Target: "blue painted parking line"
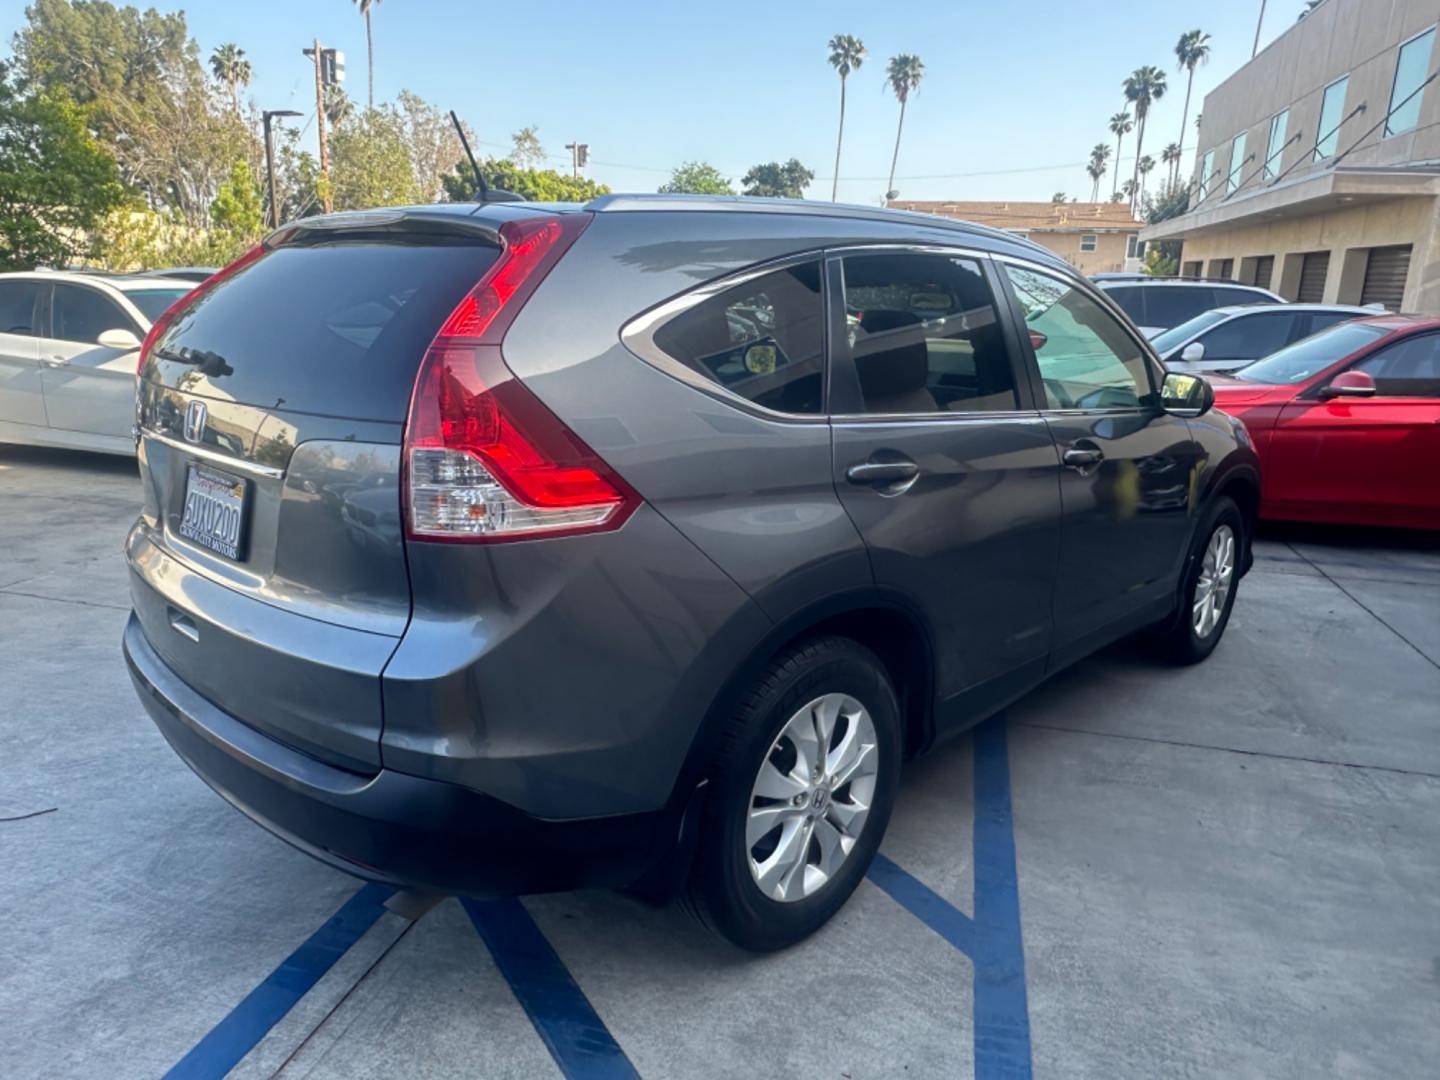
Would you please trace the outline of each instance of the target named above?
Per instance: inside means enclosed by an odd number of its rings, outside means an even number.
[[[364,885],[349,900],[215,1026],[166,1074],[167,1080],[220,1080],[252,1049],[378,920],[393,890],[373,883]]]
[[[977,1080],[1029,1080],[1033,1072],[1015,854],[1005,718],[997,717],[974,731],[974,918],[965,915],[889,859],[878,855],[868,875],[875,884],[957,949],[969,956],[973,965],[974,1072]]]
[[[464,907],[507,982],[564,1075],[572,1080],[634,1080],[639,1075],[566,967],[518,899],[506,898],[484,901],[462,900]]]

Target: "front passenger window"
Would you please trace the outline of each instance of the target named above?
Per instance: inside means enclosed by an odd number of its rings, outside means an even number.
[[[95,290],[82,286],[56,283],[53,295],[53,334],[56,339],[77,343],[95,345],[102,333],[111,329],[125,329],[135,331],[132,322],[115,304]]]
[[[1384,349],[1355,365],[1354,369],[1368,374],[1375,380],[1377,397],[1398,397],[1440,398],[1440,334],[1429,334],[1407,339]]]
[[[1043,273],[1002,264],[1018,301],[1042,377],[1050,409],[1105,409],[1134,408],[1154,403],[1147,362],[1141,347],[1111,314],[1079,290],[1060,279]]]

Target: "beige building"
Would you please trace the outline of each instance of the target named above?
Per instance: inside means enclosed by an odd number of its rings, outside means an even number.
[[[1391,309],[1440,313],[1440,47],[1437,43],[1440,0],[1326,0],[1204,98],[1190,210],[1182,216],[1143,229],[1142,241],[1181,240],[1181,274],[1233,279],[1271,288],[1290,300],[1382,304]]]
[[[895,201],[888,204],[890,208],[923,212],[999,228],[1025,237],[1055,252],[1084,274],[1135,269],[1136,238],[1143,226],[1123,203],[957,202],[918,201]]]

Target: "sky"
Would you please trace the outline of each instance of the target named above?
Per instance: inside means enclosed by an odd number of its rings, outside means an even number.
[[[839,32],[862,38],[870,57],[849,81],[839,199],[874,204],[884,193],[900,107],[883,82],[887,57],[907,51],[925,62],[925,78],[907,108],[895,184],[901,199],[1048,201],[1057,190],[1088,200],[1091,185],[1083,170],[1093,144],[1114,141],[1105,125],[1124,104],[1121,82],[1134,68],[1151,63],[1167,70],[1171,90],[1152,108],[1145,148],[1155,156],[1179,135],[1185,85],[1172,51],[1181,32],[1199,27],[1212,35],[1212,58],[1197,71],[1186,144],[1188,170],[1202,96],[1249,59],[1261,0],[1095,0],[1088,4],[1047,0],[911,0],[906,4],[732,0],[728,3],[525,2],[477,3],[458,0],[379,0],[372,9],[377,103],[408,89],[467,120],[480,139],[477,155],[504,155],[514,130],[534,124],[553,166],[570,167],[564,144],[577,139],[590,145],[589,176],[619,191],[654,191],[680,161],[707,160],[736,182],[755,163],[796,157],[817,174],[807,196],[829,198],[834,167],[840,80],[827,61],[827,41]],[[352,0],[192,0],[187,4],[150,0],[163,11],[182,7],[204,56],[224,41],[240,44],[255,68],[249,95],[259,108],[304,110],[307,141],[314,143],[313,70],[301,52],[315,38],[346,53],[346,90],[362,105],[366,97],[365,26]],[[1260,47],[1293,24],[1304,0],[1268,0]],[[0,0],[0,30],[7,38],[24,20],[21,0]],[[1134,135],[1125,138],[1122,180],[1130,175]]]

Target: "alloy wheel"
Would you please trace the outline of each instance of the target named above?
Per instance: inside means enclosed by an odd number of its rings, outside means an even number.
[[[1235,562],[1235,533],[1229,525],[1221,524],[1213,531],[1204,553],[1192,604],[1192,625],[1197,636],[1202,639],[1207,638],[1217,627],[1223,615],[1232,584]]]

